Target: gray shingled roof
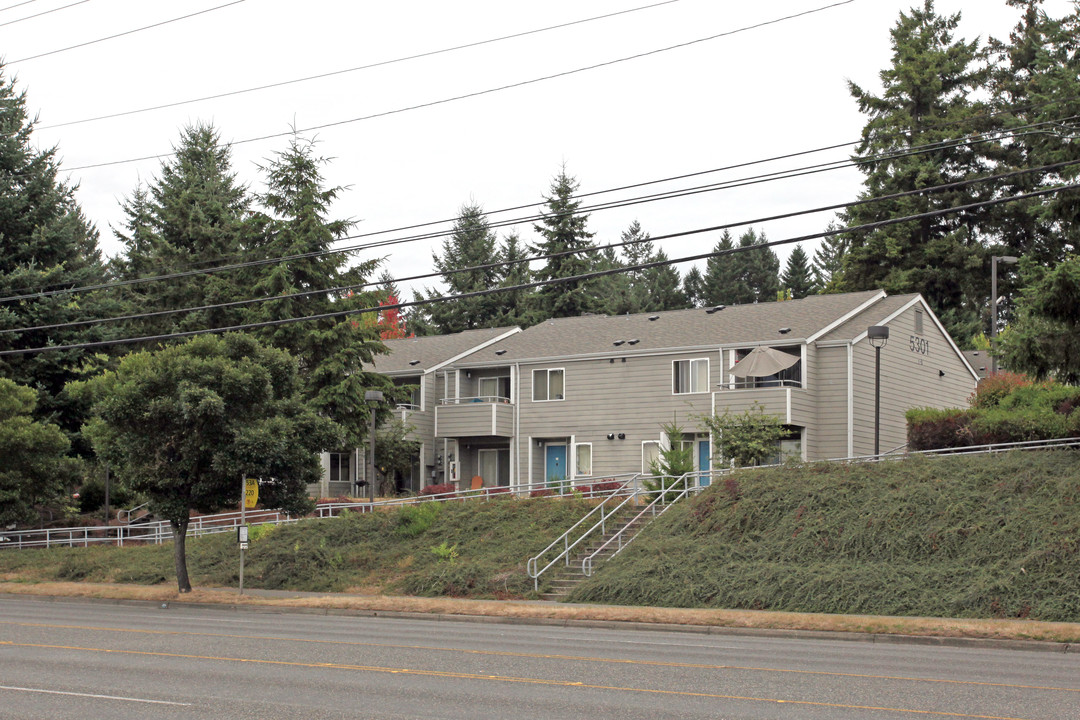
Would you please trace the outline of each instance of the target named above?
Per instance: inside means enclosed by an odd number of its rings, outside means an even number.
[[[484,343],[517,329],[513,327],[501,327],[466,331],[448,335],[419,337],[383,341],[390,351],[389,355],[380,355],[375,358],[375,371],[386,374],[419,374],[432,367],[436,366],[471,350]],[[414,365],[409,364],[414,361],[420,361]]]
[[[865,331],[869,326],[882,324],[884,319],[918,297],[918,294],[906,294],[886,297],[818,339],[818,342],[843,341],[850,340]]]
[[[873,298],[879,290],[855,293],[818,295],[799,300],[732,306],[711,314],[704,309],[698,309],[618,316],[591,315],[546,321],[464,358],[454,366],[497,364],[534,359],[609,353],[630,354],[677,348],[704,348],[725,344],[798,342],[816,333]],[[779,331],[783,328],[791,328],[786,334]],[[506,351],[497,356],[495,351]]]

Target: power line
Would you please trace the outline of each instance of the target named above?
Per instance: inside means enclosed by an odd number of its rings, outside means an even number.
[[[7,64],[23,62],[60,53],[129,35],[146,30],[162,26],[208,13],[247,1],[247,0],[232,0],[231,2],[182,16],[97,39],[26,57],[11,61]]]
[[[143,113],[163,109],[270,89],[409,61],[481,46],[587,23],[671,4],[681,0],[665,0],[660,2],[596,16],[455,46],[367,64],[350,68],[326,72],[314,75],[210,95],[148,107],[48,125],[40,125],[39,129],[50,129]]]
[[[0,12],[2,12],[16,8],[25,5],[30,4],[38,0],[25,0],[23,1],[6,7],[0,8]]]
[[[70,8],[91,1],[89,0],[78,0],[75,2],[59,7],[14,20],[0,23],[0,27],[18,23],[24,21]]]
[[[856,0],[841,0],[828,5],[728,31],[710,36],[587,66],[487,89],[358,117],[321,124],[297,130],[275,133],[232,141],[230,145],[246,144],[284,137],[301,133],[306,133],[389,116],[483,96],[594,70],[675,50],[817,13],[854,2]],[[67,168],[69,172],[161,159],[174,156],[175,152],[159,154],[121,160],[101,162]]]
[[[632,205],[739,187],[858,165],[926,153],[938,150],[1024,134],[1015,131],[1027,130],[1058,122],[1058,120],[1014,128],[1014,135],[987,135],[970,137],[956,141],[938,142],[910,149],[903,153],[884,154],[854,161],[837,161],[702,186],[616,201],[580,208],[579,213],[627,207]],[[261,266],[334,254],[357,252],[363,250],[437,238],[451,235],[453,231],[447,230],[293,255],[249,261],[124,280],[74,288],[62,288],[0,298],[1,303],[72,293],[115,288]],[[535,214],[492,223],[489,227],[500,228],[541,219],[543,215]],[[708,172],[747,166],[772,161],[768,159],[744,163]],[[481,214],[485,216],[535,206],[534,204]],[[391,231],[341,237],[337,241],[366,237]],[[613,192],[623,188],[582,194],[578,198]],[[624,188],[640,187],[667,180],[658,180],[626,186]],[[802,214],[796,213],[748,222],[761,222]],[[992,176],[960,182],[982,182],[997,178]],[[1017,172],[1038,172],[1040,167]],[[1070,165],[1065,163],[1045,167],[1052,168]],[[689,177],[705,173],[693,173],[677,177]],[[750,223],[734,223],[733,227]],[[1009,177],[1014,173],[1006,173],[1003,177]]]
[[[449,296],[444,296],[369,308],[210,329],[124,339],[28,349],[0,351],[0,355],[23,354],[36,351],[70,349],[168,339],[210,333],[260,328],[302,321],[416,306],[437,302],[483,296],[493,293],[527,289],[627,272],[683,263],[757,249],[767,248],[851,232],[863,232],[893,225],[1043,196],[1061,191],[1080,188],[1080,183],[1045,189],[1007,198],[1000,198],[843,228],[742,247],[661,261],[656,261],[575,276]],[[996,177],[969,180],[918,190],[775,216],[768,218],[731,223],[602,246],[566,251],[509,262],[500,262],[453,270],[451,274],[505,266],[624,246],[649,241],[673,239],[771,220],[901,198],[929,191],[945,190],[991,180],[1002,179],[1022,174],[1080,164],[1079,160],[1046,167],[1008,173]],[[167,310],[115,318],[96,319],[29,328],[8,329],[0,333],[5,333],[79,326],[111,321],[141,319],[182,312],[191,312],[336,292],[381,284],[375,281],[359,285],[247,300],[193,308]],[[394,283],[437,276],[443,273],[430,273],[426,275],[394,279]]]
[[[847,232],[861,232],[902,223],[1039,197],[1062,191],[1080,188],[1080,184],[1072,184],[1023,194],[1009,198],[1002,198],[859,225],[741,247],[660,261],[656,261],[620,268],[591,272],[569,277],[538,281],[510,286],[373,307],[345,310],[295,318],[289,318],[223,327],[194,330],[133,338],[127,338],[63,345],[0,351],[0,356],[29,354],[33,353],[98,347],[185,338],[200,335],[239,331],[278,326],[313,320],[329,319],[471,298],[501,293],[590,280],[605,276],[677,264],[827,237]],[[670,234],[657,239],[680,237],[715,231],[719,226]]]

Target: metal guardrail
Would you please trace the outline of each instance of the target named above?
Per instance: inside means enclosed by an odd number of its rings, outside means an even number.
[[[128,526],[131,522],[131,518],[132,514],[141,509],[147,508],[150,502],[145,502],[130,509],[122,509],[117,511],[117,520]]]
[[[94,544],[109,544],[122,546],[134,542],[159,544],[173,539],[171,526],[168,521],[155,520],[151,522],[113,526],[93,526],[31,530],[0,531],[0,549],[17,549],[61,546],[84,547]],[[531,497],[534,491],[551,490],[556,494],[579,494],[585,498],[606,497],[613,491],[582,491],[578,487],[591,486],[599,483],[632,480],[636,475],[628,473],[611,476],[575,478],[572,484],[568,479],[557,488],[547,481],[510,487],[505,486],[455,491],[434,495],[399,498],[370,502],[323,503],[317,506],[314,517],[325,518],[338,516],[343,511],[365,513],[384,508],[432,502],[489,500],[510,495],[523,499]],[[186,537],[196,537],[233,530],[240,524],[241,512],[236,511],[225,513],[191,517]],[[281,511],[246,511],[248,525],[277,524],[293,522],[299,520]]]
[[[642,479],[640,474],[626,481],[620,489],[614,492],[596,507],[584,516],[541,552],[527,561],[527,574],[534,579],[534,589],[538,590],[540,576],[561,560],[569,567],[570,552],[599,528],[602,535],[606,533],[607,522],[629,503],[634,503],[643,489],[630,487]],[[599,520],[586,530],[572,543],[569,539],[576,529],[583,525],[599,511]],[[537,568],[542,558],[561,544],[563,549],[541,569]],[[621,497],[621,501],[615,502]]]

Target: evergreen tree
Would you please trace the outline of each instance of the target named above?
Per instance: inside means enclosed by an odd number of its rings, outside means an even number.
[[[33,143],[34,120],[27,116],[25,92],[18,91],[0,64],[0,297],[102,283],[106,276],[97,243],[97,231],[84,216],[74,197],[75,188],[58,180],[59,166],[56,147],[40,150]],[[68,327],[24,332],[19,329],[64,323],[120,312],[114,299],[101,293],[56,294],[0,304],[0,332],[0,346],[0,351],[94,341],[108,336],[107,326]],[[105,358],[82,349],[31,354],[0,356],[0,375],[37,392],[33,413],[36,419],[58,423],[69,435],[77,432],[82,422],[82,410],[61,394],[66,382],[91,375],[100,370]]]
[[[445,292],[430,288],[426,292],[427,298],[464,294],[493,288],[499,283],[499,270],[494,267],[454,272],[492,263],[496,257],[497,239],[479,205],[472,203],[462,206],[451,236],[442,243],[442,255],[433,254],[433,262],[446,288]],[[437,303],[426,306],[425,313],[437,334],[449,334],[471,329],[496,326],[499,311],[500,299],[496,294]]]
[[[740,236],[739,248],[755,248],[737,253],[734,258],[737,274],[736,287],[746,294],[737,297],[735,302],[739,304],[774,301],[777,297],[780,289],[779,276],[779,259],[771,248],[755,246],[768,242],[763,232],[759,236],[753,229],[749,229]]]
[[[549,195],[545,197],[546,209],[542,214],[541,222],[533,226],[542,239],[530,248],[537,256],[572,251],[581,251],[545,260],[544,266],[534,273],[537,280],[544,281],[581,275],[595,270],[599,260],[591,242],[593,234],[587,230],[588,215],[579,214],[580,202],[572,198],[578,187],[577,180],[567,175],[564,167],[552,182]],[[542,286],[537,293],[537,309],[545,317],[569,317],[602,310],[595,282],[575,280],[568,282]]]
[[[231,149],[221,144],[218,131],[211,126],[201,124],[185,128],[170,160],[162,164],[160,178],[145,189],[139,186],[123,204],[126,216],[123,230],[116,233],[125,246],[124,255],[113,264],[117,273],[123,280],[197,268],[202,269],[241,261],[245,249],[254,241],[249,232],[256,228],[246,223],[251,202],[247,188],[239,183],[231,168]],[[130,303],[142,311],[169,310],[229,302],[251,296],[249,289],[234,270],[129,286],[125,291]],[[129,326],[125,333],[155,334],[240,324],[246,311],[237,307],[158,316]]]
[[[817,288],[815,284],[808,257],[798,243],[790,254],[784,271],[781,276],[780,280],[782,287],[790,291],[791,299],[800,299],[817,292]]]
[[[999,349],[1003,357],[1003,364],[1011,370],[1027,373],[1039,379],[1052,378],[1073,385],[1080,383],[1080,256],[1073,255],[1049,271],[1034,261],[1024,260],[1021,267],[1027,284],[1019,301],[1015,320],[999,337]]]
[[[692,266],[686,273],[683,278],[682,292],[686,300],[687,305],[691,308],[696,307],[701,307],[705,305],[704,290],[704,279],[700,269],[696,266]]]
[[[261,303],[248,307],[246,321],[257,322],[320,315],[355,308],[374,306],[386,300],[379,293],[337,289],[359,287],[375,268],[377,261],[349,266],[348,254],[326,252],[355,224],[350,221],[328,219],[329,208],[343,188],[325,186],[321,169],[327,160],[316,156],[313,143],[294,136],[286,149],[273,157],[262,169],[266,189],[258,198],[265,212],[255,216],[249,224],[259,229],[252,253],[268,258],[291,257],[289,261],[245,270],[244,281],[252,297],[283,295],[320,290],[327,292]],[[334,420],[347,431],[349,446],[356,447],[367,434],[371,408],[364,400],[364,391],[377,388],[393,395],[394,389],[384,376],[364,369],[372,364],[376,354],[387,352],[380,339],[385,329],[376,328],[374,315],[369,322],[346,317],[331,318],[272,326],[254,331],[264,342],[293,354],[299,361],[303,398],[319,413]]]
[[[748,301],[749,289],[743,285],[739,276],[739,262],[732,251],[735,246],[730,232],[725,230],[713,249],[713,253],[722,253],[708,258],[704,275],[701,300],[704,306],[735,304]]]
[[[525,260],[529,256],[528,251],[516,231],[511,231],[504,239],[498,251],[498,261],[502,264],[498,271],[498,287],[507,288],[528,284],[533,280],[529,265]],[[494,321],[493,327],[508,327],[513,326],[526,327],[535,323],[534,318],[536,314],[532,306],[535,293],[531,288],[505,291],[494,295],[498,312]]]
[[[673,265],[660,265],[643,271],[645,285],[648,290],[648,302],[642,307],[642,312],[686,309],[691,306],[683,289],[680,288],[680,276],[678,271]],[[657,250],[652,257],[652,262],[665,262],[669,259],[663,250]]]
[[[839,279],[843,264],[843,258],[847,251],[847,238],[842,234],[836,234],[825,237],[815,252],[813,263],[814,284],[818,292],[836,292]],[[838,230],[836,223],[830,223],[828,230]]]
[[[597,278],[592,284],[597,296],[596,311],[611,315],[622,315],[640,312],[636,297],[633,292],[632,279],[630,273],[623,271]],[[606,247],[598,251],[598,260],[593,270],[597,271],[622,269],[626,266],[620,257],[617,249],[613,247]]]
[[[946,143],[931,151],[904,156],[896,155],[910,149],[947,141],[959,134],[973,133],[988,128],[987,108],[970,98],[987,81],[988,69],[979,63],[979,45],[952,38],[960,16],[939,17],[931,0],[925,0],[923,7],[902,14],[892,32],[892,65],[880,73],[884,91],[880,98],[849,81],[849,90],[868,119],[855,155],[866,177],[861,198],[866,199],[963,180],[984,173],[992,144],[955,145]],[[955,337],[970,337],[978,327],[980,311],[985,302],[988,281],[978,229],[985,211],[951,214],[849,234],[841,285],[844,290],[884,289],[892,293],[921,292]],[[957,189],[853,206],[840,217],[849,227],[963,204],[991,197],[994,188],[977,184]]]
[[[656,267],[627,271],[628,284],[628,313],[651,312],[686,308],[688,305],[685,293],[681,287],[681,279],[677,269],[670,265],[660,265]],[[647,232],[643,231],[638,221],[634,220],[621,237],[621,242],[626,243],[622,248],[625,266],[632,266],[665,261],[669,258],[662,250],[658,250]]]

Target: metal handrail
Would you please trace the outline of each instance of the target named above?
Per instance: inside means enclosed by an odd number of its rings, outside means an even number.
[[[455,398],[444,398],[439,401],[439,405],[452,405],[476,403],[486,403],[511,404],[511,400],[509,397],[494,395],[488,395],[486,396],[474,396]]]
[[[569,552],[600,527],[602,534],[606,532],[606,521],[629,503],[633,502],[643,490],[637,489],[605,513],[605,508],[609,501],[621,495],[613,494],[584,516],[542,551],[527,561],[527,574],[534,579],[534,589],[538,591],[540,576],[561,560],[569,567]],[[568,542],[571,534],[598,511],[600,512],[600,520],[594,524],[572,543]],[[564,549],[542,569],[538,569],[539,560],[550,551],[559,545],[561,540]],[[623,488],[640,478],[640,474],[623,484]]]
[[[130,509],[122,509],[117,512],[117,520],[125,523],[126,524],[130,524],[131,520],[131,514],[138,510],[148,507],[149,502],[145,502]],[[126,519],[121,519],[121,514],[126,515]]]

